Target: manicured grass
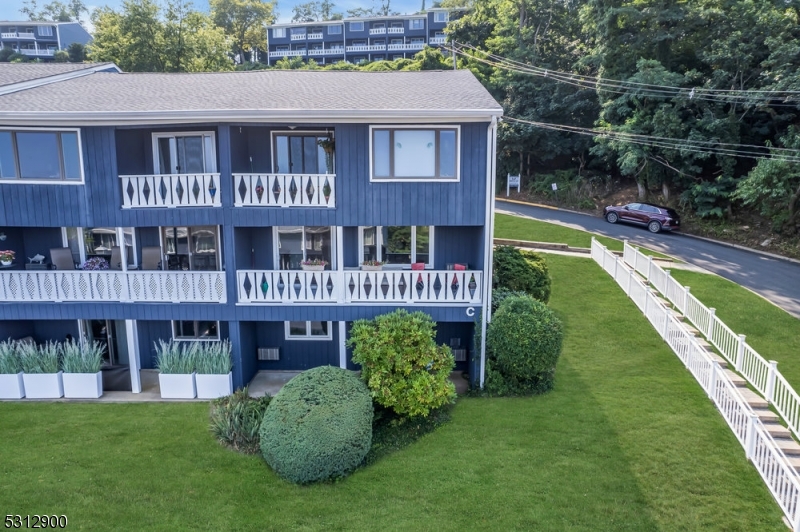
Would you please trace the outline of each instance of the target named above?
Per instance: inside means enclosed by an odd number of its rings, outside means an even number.
[[[203,403],[115,404],[0,402],[0,507],[8,513],[67,514],[72,529],[160,530],[200,529],[217,530],[632,530],[782,530],[781,513],[729,429],[693,379],[613,281],[588,259],[546,256],[554,279],[551,305],[565,322],[565,343],[554,390],[545,396],[513,399],[463,398],[452,411],[452,421],[415,443],[336,483],[297,488],[277,478],[258,457],[240,455],[217,444],[208,431],[208,405]]]
[[[796,390],[800,390],[800,321],[756,294],[732,282],[715,275],[679,270],[672,270],[671,275],[684,286],[689,286],[692,293],[705,305],[716,309],[716,314],[735,334],[745,334],[748,342],[765,360],[775,360],[779,362],[778,368]]]

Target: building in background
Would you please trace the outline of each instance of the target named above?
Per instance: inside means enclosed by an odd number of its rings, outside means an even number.
[[[57,50],[66,50],[72,43],[78,43],[85,46],[93,38],[78,22],[0,21],[0,48],[9,48],[32,59],[51,60]]]

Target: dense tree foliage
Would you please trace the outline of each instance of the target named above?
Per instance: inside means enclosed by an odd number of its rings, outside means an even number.
[[[211,16],[215,24],[224,30],[226,35],[232,40],[234,54],[238,55],[241,63],[245,60],[245,54],[255,49],[266,50],[266,31],[264,26],[273,23],[275,19],[273,3],[262,0],[209,0],[211,11]]]
[[[38,0],[24,0],[20,12],[33,21],[80,22],[83,15],[88,15],[89,11],[85,3],[81,0],[68,0],[64,2],[57,0],[51,2],[43,5],[40,10]]]

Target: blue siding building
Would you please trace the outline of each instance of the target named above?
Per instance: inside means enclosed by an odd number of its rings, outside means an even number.
[[[482,381],[481,347],[472,344],[490,295],[492,217],[496,124],[502,110],[469,71],[385,72],[256,71],[201,74],[127,74],[99,72],[0,94],[0,248],[15,251],[15,261],[0,267],[0,338],[33,337],[37,342],[83,336],[108,343],[110,361],[129,370],[133,392],[139,388],[139,370],[154,367],[154,341],[230,340],[233,346],[235,387],[247,384],[257,371],[298,370],[328,364],[353,368],[345,342],[351,322],[401,308],[426,312],[437,322],[437,340],[456,348],[458,365]],[[105,259],[111,268],[100,272],[83,269],[91,259]],[[378,271],[363,263],[370,261],[384,263]],[[44,265],[30,262],[37,254],[44,257]]]
[[[356,18],[318,22],[278,24],[267,27],[268,43],[267,63],[271,65],[285,57],[300,57],[306,60],[313,60],[320,64],[326,64],[344,61],[355,63],[370,61],[403,59],[412,57],[426,46],[439,47],[446,43],[444,30],[452,16],[463,11],[459,9],[433,8],[423,13],[378,17]]]
[[[51,60],[57,50],[66,50],[71,43],[88,44],[93,37],[77,22],[0,21],[0,48],[9,48],[32,59]]]

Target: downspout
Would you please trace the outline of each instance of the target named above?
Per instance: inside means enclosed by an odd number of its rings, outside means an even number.
[[[487,324],[490,320],[490,316],[492,289],[492,258],[494,214],[494,192],[496,184],[496,152],[497,117],[493,116],[487,131],[487,184],[485,214],[486,212],[484,246],[484,290],[481,317],[481,351],[479,381],[479,387],[483,389],[485,378]]]

